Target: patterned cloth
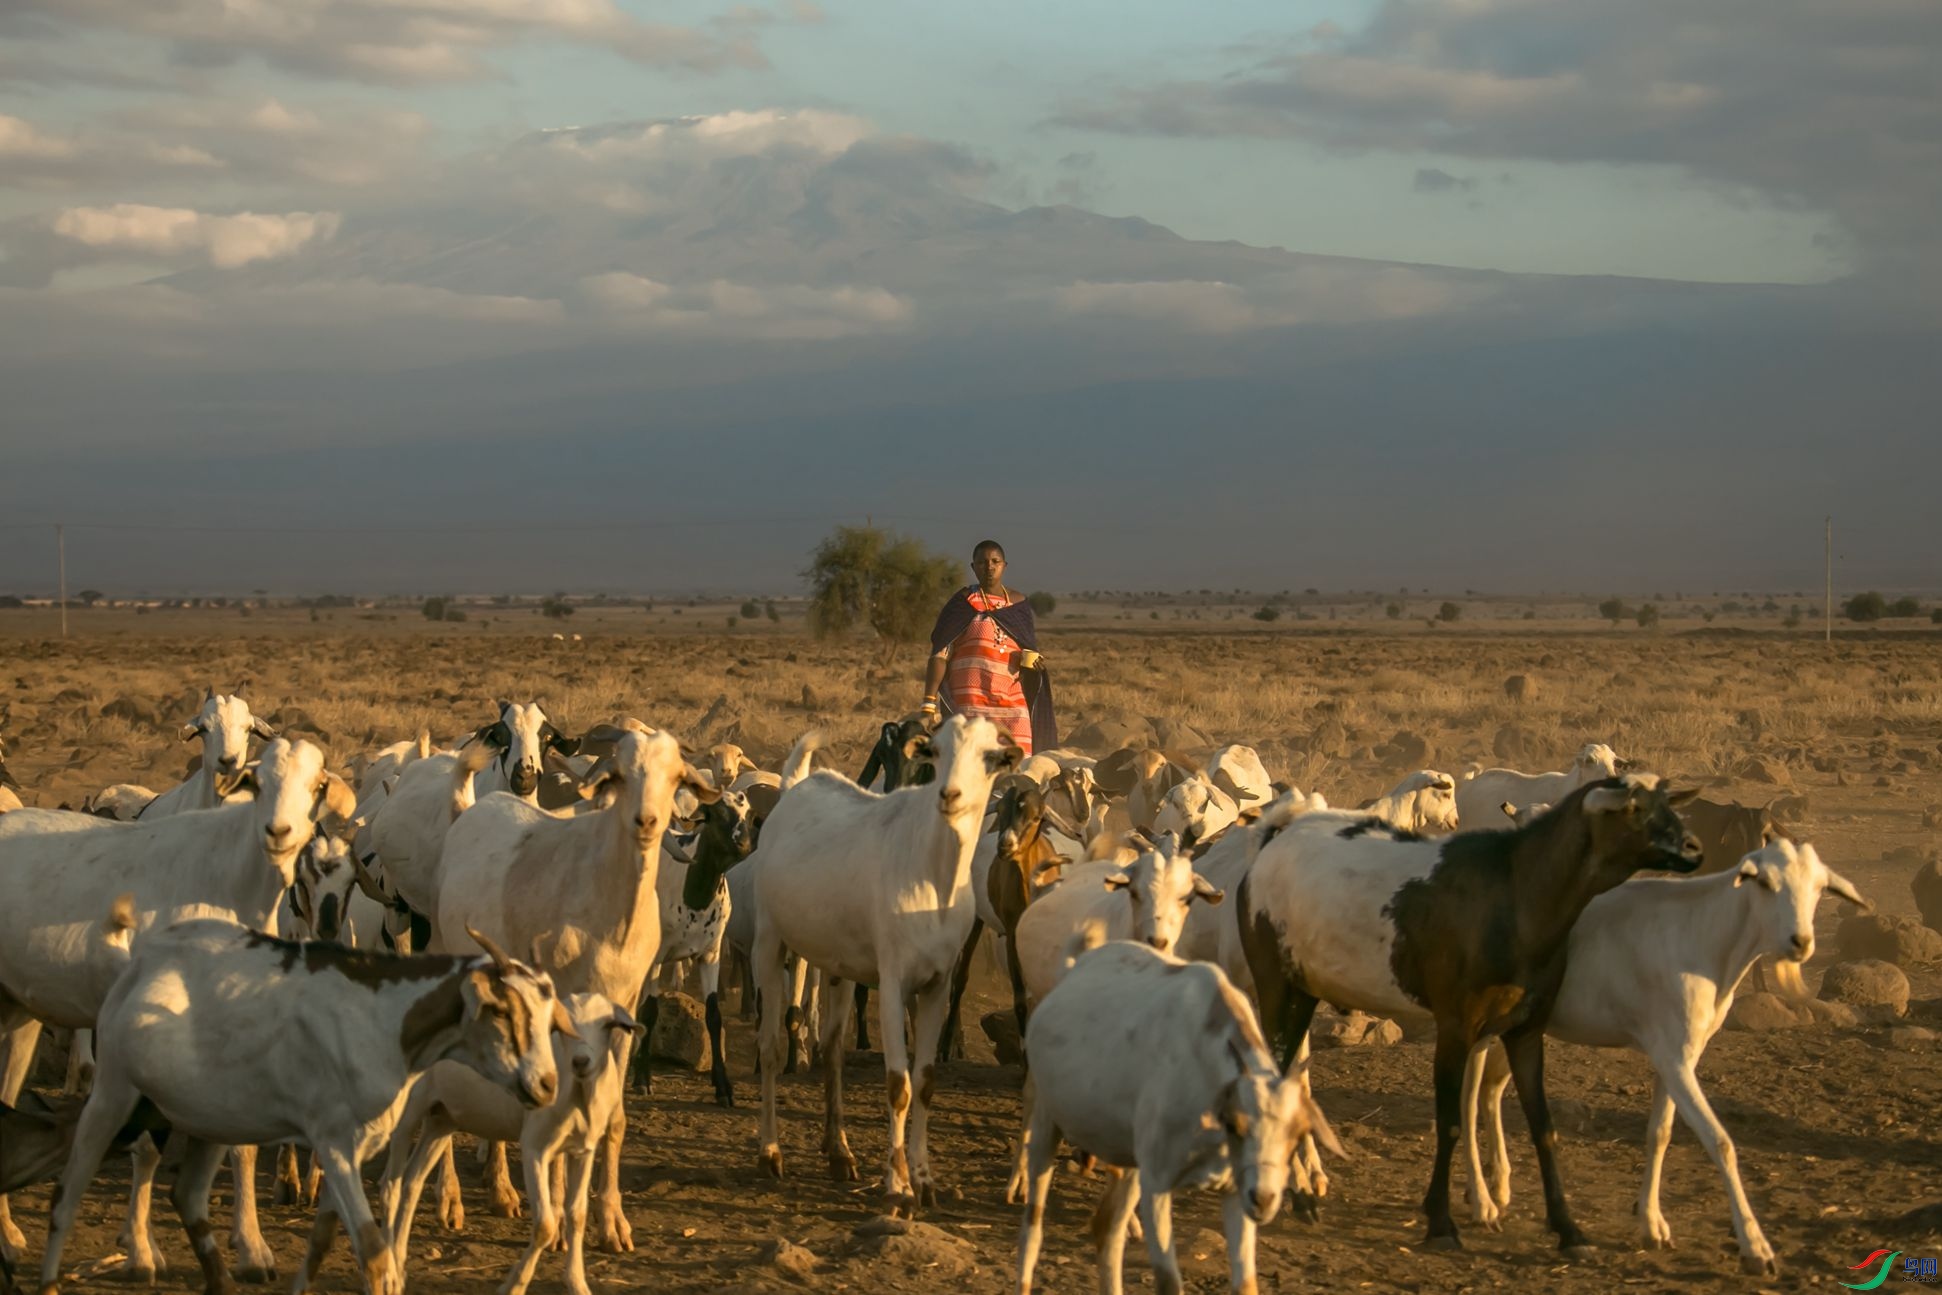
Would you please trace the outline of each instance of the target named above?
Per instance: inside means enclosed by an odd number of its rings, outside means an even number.
[[[1033,749],[1032,717],[1015,655],[1021,646],[990,613],[1008,605],[1003,595],[987,595],[975,588],[963,596],[975,613],[961,633],[948,645],[949,665],[942,687],[942,699],[950,712],[991,720],[1029,755]]]

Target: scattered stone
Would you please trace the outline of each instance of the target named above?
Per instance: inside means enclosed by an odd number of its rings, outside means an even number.
[[[1903,969],[1942,962],[1942,935],[1913,918],[1874,913],[1851,916],[1842,921],[1837,929],[1837,944],[1844,957],[1854,959],[1878,959]]]
[[[1925,924],[1932,930],[1942,931],[1942,861],[1930,860],[1911,880],[1911,888],[1919,911]]]
[[[104,718],[119,718],[131,724],[151,728],[160,728],[160,721],[155,712],[146,705],[127,698],[118,698],[101,707],[100,715]]]
[[[1136,717],[1108,716],[1098,718],[1080,728],[1068,739],[1071,745],[1086,751],[1105,754],[1128,747],[1141,747],[1153,744],[1156,738],[1150,726],[1143,719]]]
[[[1348,740],[1347,730],[1338,719],[1330,718],[1319,724],[1310,737],[1308,749],[1312,753],[1318,753],[1338,758],[1346,753]]]
[[[1927,1235],[1942,1234],[1942,1203],[1933,1203],[1913,1209],[1896,1220],[1897,1235]]]
[[[677,991],[660,995],[658,1012],[652,1037],[648,1041],[649,1055],[657,1061],[674,1063],[695,1071],[705,1071],[710,1063],[703,1005],[688,995]]]
[[[1782,762],[1762,757],[1751,757],[1740,764],[1735,774],[1741,780],[1790,788],[1793,784],[1792,775]]]
[[[1891,864],[1918,867],[1930,860],[1934,853],[1932,849],[1913,845],[1904,845],[1885,851],[1882,856],[1883,861]]]
[[[798,1281],[806,1281],[814,1275],[819,1261],[813,1252],[784,1238],[777,1238],[764,1247],[759,1257],[761,1262]]]
[[[997,1061],[1000,1065],[1022,1064],[1024,1059],[1016,1018],[1009,1008],[985,1014],[981,1019],[981,1028],[993,1046]]]
[[[1506,696],[1512,703],[1522,705],[1537,701],[1540,692],[1538,682],[1534,677],[1524,674],[1514,674],[1505,679],[1503,687]]]
[[[1204,732],[1184,721],[1165,717],[1150,717],[1148,722],[1159,745],[1169,751],[1187,751],[1211,747],[1215,744]]]
[[[1898,1050],[1913,1051],[1929,1051],[1942,1038],[1934,1030],[1917,1026],[1902,1026],[1891,1029],[1888,1036],[1890,1046]]]
[[[1433,762],[1436,748],[1428,739],[1412,731],[1404,730],[1396,733],[1385,746],[1383,754],[1390,763],[1402,768],[1417,769],[1429,767]]]
[[[821,709],[823,705],[823,701],[808,683],[804,683],[801,692],[801,705],[803,709],[811,711]]]
[[[1778,822],[1799,823],[1805,821],[1810,811],[1810,800],[1807,794],[1794,793],[1780,795],[1768,803],[1766,807],[1771,818]]]
[[[914,1274],[921,1274],[930,1288],[935,1289],[935,1283],[958,1279],[970,1273],[977,1265],[977,1251],[971,1243],[936,1226],[920,1221],[880,1217],[869,1220],[854,1230],[849,1249],[850,1257],[894,1264]]]
[[[1801,1000],[1799,1005],[1805,1007],[1815,1024],[1844,1029],[1858,1028],[1861,1023],[1859,1016],[1849,1004],[1818,999]]]
[[[1499,727],[1494,736],[1492,746],[1493,754],[1508,765],[1517,766],[1526,762],[1531,750],[1532,740],[1529,734],[1519,726],[1506,724]]]
[[[1805,1012],[1780,995],[1763,992],[1756,992],[1737,996],[1730,1010],[1726,1024],[1728,1028],[1755,1033],[1771,1032],[1788,1029],[1807,1023]]]
[[[1924,829],[1934,829],[1942,825],[1942,806],[1932,805],[1924,808],[1921,818],[1921,822]]]
[[[1352,1010],[1347,1015],[1337,1015],[1332,1012],[1318,1013],[1311,1024],[1310,1035],[1311,1046],[1318,1048],[1332,1048],[1356,1046],[1389,1046],[1403,1041],[1403,1030],[1396,1022]]]
[[[1885,1007],[1897,1016],[1905,1015],[1910,997],[1910,983],[1900,968],[1881,960],[1866,959],[1836,963],[1824,976],[1819,993],[1820,997],[1864,1007]]]
[[[268,723],[282,735],[289,736],[293,733],[306,736],[312,736],[325,742],[329,741],[332,734],[322,726],[302,707],[290,705],[280,708],[266,718]]]

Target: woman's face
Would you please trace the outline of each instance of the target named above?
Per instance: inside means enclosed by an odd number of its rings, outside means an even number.
[[[994,549],[987,549],[972,561],[972,571],[982,586],[989,589],[997,586],[1001,581],[1006,565],[1005,557],[1001,551]]]

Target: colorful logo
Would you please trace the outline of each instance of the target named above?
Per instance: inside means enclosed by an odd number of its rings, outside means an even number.
[[[1845,1287],[1856,1290],[1873,1290],[1883,1285],[1901,1251],[1891,1252],[1885,1249],[1877,1249],[1859,1263],[1851,1266],[1851,1270],[1865,1269],[1880,1261],[1880,1267],[1870,1279],[1856,1283],[1840,1282]]]

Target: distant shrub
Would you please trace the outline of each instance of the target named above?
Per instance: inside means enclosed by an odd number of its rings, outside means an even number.
[[[549,618],[562,619],[575,614],[575,609],[564,593],[557,593],[542,601],[540,608],[543,615]]]
[[[1385,606],[1385,613],[1388,618],[1393,620],[1400,619],[1403,613],[1403,608],[1400,603],[1391,601]]]
[[[1037,616],[1049,616],[1053,614],[1057,605],[1056,597],[1050,593],[1042,591],[1036,591],[1028,595],[1027,601]]]
[[[1921,611],[1919,601],[1911,597],[1904,597],[1896,600],[1888,606],[1886,614],[1890,617],[1906,618],[1918,616]]]
[[[1846,618],[1858,622],[1874,622],[1882,618],[1887,612],[1887,603],[1881,594],[1873,590],[1852,596],[1843,603],[1843,613]]]
[[[1451,601],[1444,601],[1441,605],[1438,612],[1438,619],[1443,622],[1448,623],[1457,621],[1463,612],[1461,606]]]
[[[1254,619],[1264,622],[1272,622],[1279,619],[1281,613],[1279,609],[1269,604],[1264,604],[1252,613]]]
[[[1612,597],[1600,603],[1598,607],[1599,614],[1610,622],[1615,627],[1632,614],[1622,599],[1617,597]]]
[[[1654,629],[1660,624],[1660,612],[1656,604],[1646,603],[1639,608],[1635,615],[1636,622],[1642,629]]]

